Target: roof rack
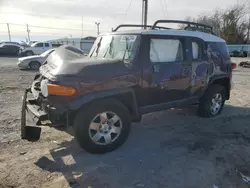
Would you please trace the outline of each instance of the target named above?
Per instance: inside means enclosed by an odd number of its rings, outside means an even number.
[[[184,29],[184,30],[199,31],[213,34],[216,35],[213,32],[213,28],[210,26],[203,24],[193,22],[177,20],[159,20],[157,21],[153,24],[152,29],[154,29],[158,27],[157,24],[162,23],[172,23],[187,24],[187,25]]]
[[[119,31],[117,30],[123,27],[138,27],[145,28],[145,27],[144,25],[130,24],[123,24],[116,27],[116,28],[112,30],[114,32]],[[155,26],[154,29],[171,29],[167,27],[158,26]],[[151,29],[153,26],[151,25],[146,25],[146,29],[147,28]]]

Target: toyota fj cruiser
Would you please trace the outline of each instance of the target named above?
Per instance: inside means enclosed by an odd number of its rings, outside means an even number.
[[[143,114],[170,108],[197,104],[199,115],[203,117],[213,117],[219,115],[223,109],[224,103],[230,96],[232,72],[230,57],[225,41],[213,34],[211,27],[191,22],[171,20],[157,20],[153,26],[147,26],[143,29],[127,31],[117,31],[123,27],[143,27],[139,25],[120,25],[110,33],[99,36],[96,40],[88,56],[81,56],[61,46],[52,53],[41,67],[30,88],[26,89],[23,97],[21,127],[21,138],[29,140],[39,140],[41,132],[40,125],[47,125],[54,126],[60,124],[73,126],[76,138],[82,148],[91,153],[103,153],[112,151],[122,145],[129,135],[131,122],[139,122]],[[157,26],[161,23],[175,23],[188,25],[183,29],[173,29]],[[37,120],[36,126],[26,126],[26,110]],[[26,97],[31,94],[31,98]]]

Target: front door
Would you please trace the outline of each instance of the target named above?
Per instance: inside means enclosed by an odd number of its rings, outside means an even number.
[[[35,54],[40,54],[44,52],[44,43],[37,43],[34,47],[33,51],[34,51]]]
[[[189,47],[188,42],[185,38],[179,37],[166,37],[168,36],[156,37],[153,36],[149,38],[149,62],[147,63],[147,67],[143,71],[143,82],[142,87],[144,91],[144,101],[142,105],[143,106],[153,105],[186,99],[190,96],[190,86],[192,71],[191,60],[188,55],[189,51]]]

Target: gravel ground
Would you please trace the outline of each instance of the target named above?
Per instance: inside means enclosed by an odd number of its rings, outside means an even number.
[[[0,59],[0,160],[0,188],[25,188],[29,187],[40,188],[89,187],[96,188],[130,188],[134,187],[163,188],[171,187],[178,188],[212,188],[214,184],[220,188],[247,188],[247,185],[236,172],[237,168],[246,175],[250,175],[250,130],[249,126],[250,118],[250,100],[248,96],[250,92],[250,69],[238,68],[234,72],[233,80],[235,84],[231,94],[231,99],[227,103],[222,114],[218,117],[210,119],[205,119],[197,117],[195,108],[183,109],[174,109],[145,115],[141,123],[133,125],[131,134],[125,145],[114,152],[102,155],[92,155],[81,150],[72,136],[72,130],[62,131],[46,127],[43,131],[40,141],[35,143],[20,140],[20,120],[21,98],[23,91],[31,82],[34,72],[17,70],[14,59],[7,59],[9,63],[4,59]],[[242,59],[232,59],[237,63]]]

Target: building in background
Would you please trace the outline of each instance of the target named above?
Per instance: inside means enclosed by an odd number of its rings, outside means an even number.
[[[72,45],[76,47],[81,49],[82,50],[86,53],[90,53],[89,52],[96,39],[96,37],[89,36],[82,38],[64,38],[53,40],[48,41],[51,42],[54,47],[67,44]]]

